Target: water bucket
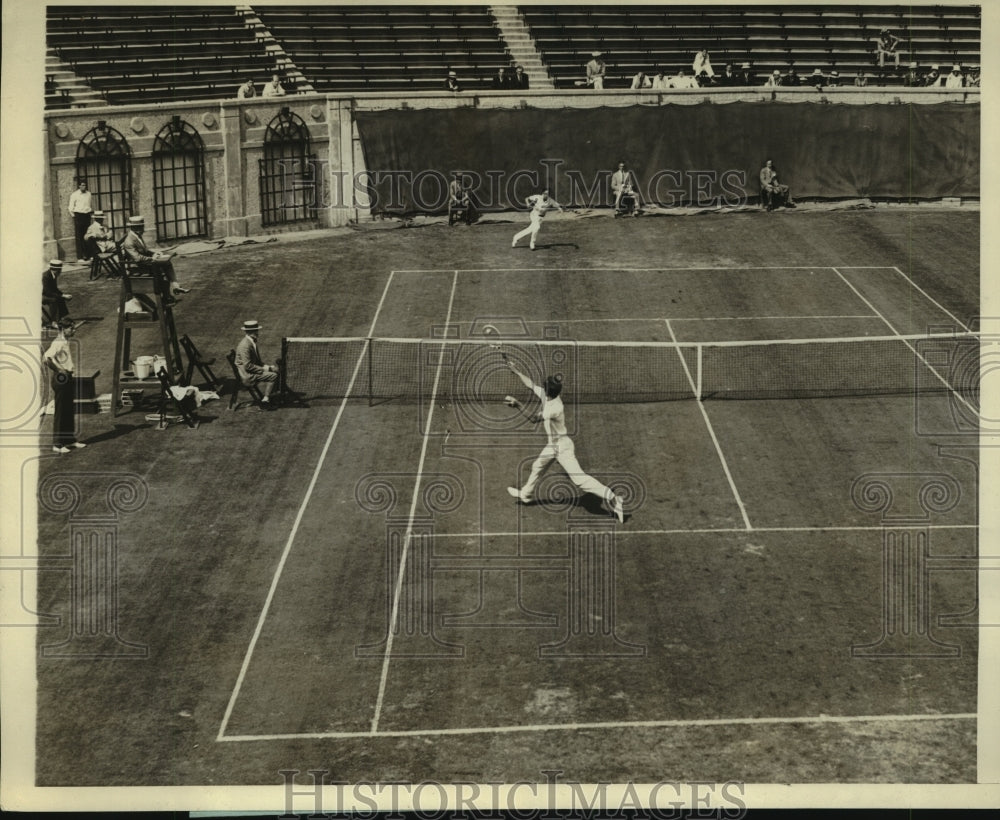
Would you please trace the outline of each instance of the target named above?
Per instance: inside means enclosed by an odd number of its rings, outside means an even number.
[[[133,364],[136,378],[141,379],[145,379],[150,377],[154,361],[154,357],[150,356],[141,356],[136,358]]]

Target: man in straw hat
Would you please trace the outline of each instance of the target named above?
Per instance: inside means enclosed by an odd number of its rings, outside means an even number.
[[[959,89],[964,87],[964,75],[963,77],[961,66],[955,63],[952,68],[951,73],[947,76],[944,84],[946,88],[954,89],[957,88]]]
[[[444,90],[451,92],[459,92],[462,90],[457,77],[457,72],[453,70],[449,70],[444,85]]]
[[[89,256],[95,256],[99,253],[107,253],[115,250],[115,242],[111,233],[105,226],[105,213],[101,210],[95,210],[92,215],[92,221],[85,235],[85,244]]]
[[[599,51],[595,51],[591,54],[592,58],[585,66],[586,72],[586,84],[596,90],[603,90],[603,84],[606,71],[606,65],[602,59],[602,53]]]
[[[141,274],[154,276],[157,283],[157,290],[171,301],[173,296],[190,291],[179,284],[171,261],[173,254],[155,253],[148,248],[143,238],[145,224],[143,216],[130,216],[127,224],[128,232],[122,243],[122,248],[127,257],[138,269]]]
[[[274,407],[270,400],[270,395],[278,382],[279,370],[277,366],[264,364],[258,348],[258,338],[261,327],[257,320],[248,320],[243,322],[242,328],[245,335],[236,348],[235,363],[241,379],[246,386],[257,386],[262,395],[261,408],[271,411]]]
[[[52,451],[60,455],[70,453],[72,449],[85,448],[85,444],[76,440],[75,431],[75,396],[74,363],[68,339],[73,334],[73,322],[64,318],[59,324],[59,334],[43,355],[44,364],[52,373],[52,385],[54,404]]]
[[[58,328],[61,322],[67,318],[69,313],[67,302],[73,297],[69,294],[64,294],[58,286],[58,280],[63,268],[63,262],[57,258],[49,261],[49,268],[42,275],[42,305],[48,316],[51,328]]]

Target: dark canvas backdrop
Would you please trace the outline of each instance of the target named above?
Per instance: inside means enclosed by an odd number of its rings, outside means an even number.
[[[796,197],[838,197],[937,198],[947,196],[979,197],[979,106],[974,104],[883,104],[863,105],[768,102],[622,107],[618,108],[485,110],[473,108],[355,112],[371,187],[377,195],[375,211],[410,212],[441,210],[445,207],[444,179],[452,169],[468,170],[484,208],[523,207],[523,198],[546,184],[564,205],[595,206],[609,203],[608,177],[620,158],[634,171],[647,198],[666,204],[716,204],[759,193],[758,172],[765,158],[770,157]]]

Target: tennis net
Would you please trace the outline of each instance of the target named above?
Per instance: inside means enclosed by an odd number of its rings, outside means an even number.
[[[717,342],[628,342],[504,339],[499,351],[493,339],[351,337],[347,338],[284,338],[282,346],[283,370],[288,388],[313,398],[356,398],[375,403],[387,401],[423,401],[432,398],[443,401],[494,402],[507,395],[524,396],[525,387],[507,367],[501,353],[538,385],[548,375],[562,376],[564,400],[586,403],[654,402],[684,399],[755,399],[816,398],[922,392],[951,392],[978,409],[979,373],[979,337],[971,332],[901,336]]]

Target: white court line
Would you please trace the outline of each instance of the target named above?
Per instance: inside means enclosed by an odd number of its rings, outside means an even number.
[[[556,731],[580,731],[602,729],[642,729],[727,726],[742,725],[821,724],[890,723],[973,720],[978,718],[977,713],[948,713],[940,714],[831,715],[741,718],[717,718],[550,724],[468,727],[449,729],[399,730],[374,733],[364,732],[323,732],[230,736],[223,739],[230,742],[265,741],[315,739],[339,739],[387,737],[455,736],[485,734],[505,734]]]
[[[720,266],[672,267],[631,268],[618,266],[586,268],[576,267],[513,267],[462,269],[457,269],[455,273],[482,273],[505,272],[532,273],[540,271],[569,272],[627,272],[692,271],[726,271],[743,272],[767,270],[832,270],[830,265],[797,265],[795,266],[748,266],[744,267]],[[393,273],[406,274],[428,274],[448,272],[453,269],[396,269]]]
[[[696,403],[701,412],[711,438],[714,444],[725,474],[744,521],[746,530],[753,530],[743,502],[738,491],[724,455],[700,396],[699,389],[700,385],[694,381],[682,352],[678,347],[678,355],[694,395],[697,399]],[[672,339],[676,344],[677,340],[669,320],[664,320]]]
[[[771,533],[814,533],[837,532],[884,532],[888,530],[978,530],[979,524],[903,525],[887,524],[882,526],[872,525],[796,527],[753,527],[753,535]],[[474,539],[500,537],[532,537],[567,536],[567,529],[544,531],[511,531],[448,533],[435,532],[430,539]],[[748,530],[744,527],[660,529],[616,529],[616,536],[645,535],[727,534],[746,534]]]
[[[362,364],[367,354],[368,344],[367,340],[358,358],[349,384],[324,445],[303,499],[300,505],[290,533],[272,579],[269,589],[223,717],[216,740],[225,740],[224,733],[245,679],[253,652],[260,637],[282,573],[293,543],[330,448]],[[373,332],[393,279],[391,271],[369,329],[370,336]]]
[[[853,315],[786,315],[764,316],[733,316],[711,317],[698,316],[692,317],[671,317],[668,321],[675,322],[752,321],[793,320],[860,319],[880,319],[876,314],[855,314]],[[649,322],[660,323],[668,320],[663,317],[612,317],[581,319],[528,319],[518,316],[516,320],[531,324],[550,324],[607,323]],[[458,325],[471,325],[480,320],[480,316],[470,320],[456,320],[451,324]],[[504,317],[497,317],[496,321],[502,322]]]
[[[837,268],[831,268],[864,303],[880,317],[887,327],[906,345],[949,391],[952,397],[963,403],[975,418],[979,418],[979,410],[970,405],[960,393],[942,376],[938,372],[917,350],[874,306]]]
[[[932,297],[899,268],[895,266],[891,269],[896,271],[901,276],[914,288],[929,300],[933,304],[951,318],[966,331],[971,330],[968,326],[956,317],[949,311]]]
[[[413,525],[428,445],[434,410],[444,356],[439,359],[432,390],[421,450],[411,503],[407,527],[404,537],[397,580],[395,589],[384,658],[376,703],[370,733],[377,733],[387,683],[389,666],[392,655],[393,640],[397,621],[410,543],[412,539]],[[445,320],[444,331],[446,336],[458,282],[458,272],[455,271]]]

